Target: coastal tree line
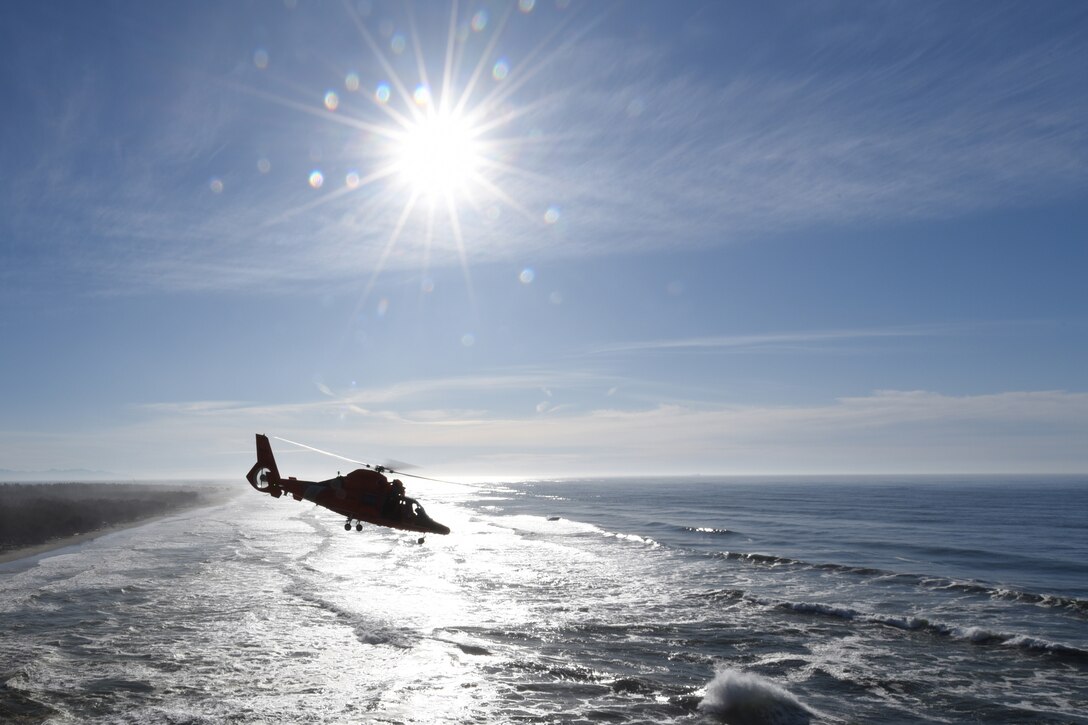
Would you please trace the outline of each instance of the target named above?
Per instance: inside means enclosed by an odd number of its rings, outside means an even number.
[[[57,538],[89,533],[106,527],[125,524],[203,505],[208,505],[224,499],[225,488],[206,484],[175,485],[105,483],[69,483],[33,484],[12,483],[0,485],[0,551],[44,544]]]

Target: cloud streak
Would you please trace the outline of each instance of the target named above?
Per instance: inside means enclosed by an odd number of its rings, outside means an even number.
[[[691,405],[666,403],[635,409],[596,408],[514,416],[482,410],[348,410],[336,401],[273,405],[194,403],[149,406],[138,427],[109,431],[97,440],[97,445],[130,445],[170,456],[171,446],[154,440],[179,435],[205,461],[218,461],[214,450],[235,449],[255,432],[273,433],[363,458],[390,456],[429,466],[450,475],[511,476],[698,473],[1023,472],[1082,472],[1088,469],[1088,456],[1082,444],[1088,437],[1088,394],[1059,391],[1019,391],[957,396],[928,391],[885,390],[812,405]]]
[[[971,328],[962,325],[943,324],[939,325],[921,325],[878,328],[844,329],[714,336],[629,342],[602,346],[591,349],[587,354],[594,355],[614,353],[686,351],[717,351],[740,352],[759,350],[822,346],[841,342],[951,335]]]
[[[597,82],[594,93],[572,100],[580,106],[567,116],[586,120],[579,131],[592,140],[599,156],[571,200],[584,196],[593,203],[578,205],[597,227],[590,238],[608,237],[604,227],[620,219],[623,242],[644,247],[708,245],[816,224],[849,224],[946,217],[996,206],[1032,204],[1056,194],[1066,198],[1083,191],[1086,165],[1084,130],[1073,120],[1086,110],[1077,78],[1087,71],[1085,42],[1071,34],[1057,42],[1027,41],[994,62],[981,61],[971,53],[981,41],[957,21],[952,32],[918,28],[911,45],[892,55],[849,58],[829,67],[759,68],[721,74],[670,73],[667,53],[647,53],[642,64],[604,43],[571,63],[607,69],[610,83]],[[606,138],[589,125],[603,116],[613,119]],[[839,49],[871,30],[866,26],[839,40]],[[953,56],[941,51],[946,42],[968,46]],[[622,115],[633,103],[640,112],[631,119]],[[613,57],[611,66],[595,61]]]
[[[846,20],[821,17],[787,18],[800,47],[749,48],[745,64],[694,68],[667,45],[601,32],[556,38],[564,53],[540,52],[547,66],[514,69],[502,112],[511,115],[508,155],[490,181],[516,208],[497,197],[463,210],[459,220],[468,263],[532,256],[545,259],[683,247],[711,247],[818,224],[860,224],[935,218],[1083,193],[1088,162],[1082,119],[1088,112],[1080,81],[1088,71],[1088,40],[1073,30],[1046,39],[1018,34],[1016,14],[997,9],[962,17],[954,7],[893,5]],[[159,93],[168,103],[149,111],[124,105],[123,88],[107,85],[100,107],[116,106],[109,116],[78,111],[92,100],[74,93],[52,136],[48,158],[8,184],[35,212],[18,218],[18,235],[48,251],[60,248],[73,269],[92,270],[113,289],[257,289],[272,282],[344,281],[376,268],[410,269],[461,264],[457,235],[432,231],[423,213],[412,216],[388,259],[381,255],[405,200],[382,186],[340,196],[305,188],[304,164],[327,166],[330,189],[359,160],[357,130],[325,120],[317,91],[309,98],[296,79],[268,82],[274,70],[232,67],[218,84],[206,72],[170,66]],[[111,186],[77,171],[89,143],[105,136],[119,139]],[[235,91],[238,85],[287,88],[286,102],[316,109],[306,114]],[[254,169],[260,147],[280,149],[270,176],[261,178]],[[975,28],[981,24],[1010,47],[999,54]],[[562,210],[556,225],[541,221],[550,204]],[[222,176],[223,191],[215,195],[207,187],[210,175]],[[330,61],[359,52],[357,48],[330,49]],[[328,23],[342,22],[337,6],[322,11]],[[26,199],[27,189],[50,189],[35,199]],[[106,128],[118,118],[127,128]],[[346,98],[340,116],[352,114]]]

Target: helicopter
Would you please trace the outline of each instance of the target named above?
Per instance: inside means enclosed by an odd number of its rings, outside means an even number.
[[[431,519],[415,499],[406,497],[403,483],[399,479],[387,480],[386,473],[422,478],[426,477],[397,472],[386,466],[363,464],[364,468],[320,482],[314,482],[281,477],[267,435],[256,434],[257,461],[247,474],[246,479],[255,490],[279,498],[285,493],[290,494],[296,501],[307,500],[346,517],[344,530],[349,532],[354,524],[356,531],[361,531],[365,522],[390,528],[423,533],[450,534],[450,528]],[[424,536],[417,543],[424,544]]]

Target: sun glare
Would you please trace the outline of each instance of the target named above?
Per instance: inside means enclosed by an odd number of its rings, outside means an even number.
[[[531,205],[514,190],[526,188],[524,180],[549,181],[524,167],[523,150],[540,147],[541,130],[523,131],[521,120],[535,107],[517,104],[514,93],[563,49],[561,44],[548,52],[548,46],[569,23],[569,16],[513,63],[503,53],[502,32],[515,7],[528,16],[537,3],[525,0],[507,6],[506,15],[494,23],[486,10],[476,9],[468,16],[451,3],[444,52],[437,43],[423,42],[410,11],[403,32],[396,32],[393,21],[371,19],[365,3],[344,5],[362,41],[373,53],[376,63],[368,66],[370,92],[365,92],[361,73],[351,70],[335,84],[327,79],[306,103],[262,89],[246,89],[258,96],[356,130],[355,141],[344,147],[348,154],[339,170],[312,168],[307,182],[318,194],[284,214],[284,218],[341,200],[346,194],[359,194],[359,201],[379,224],[367,227],[389,228],[383,244],[361,243],[359,257],[374,265],[359,305],[367,299],[386,263],[418,248],[425,271],[437,255],[455,251],[471,293],[468,255],[476,234],[493,234],[500,204],[515,211],[531,224],[541,224],[540,199]],[[543,224],[556,224],[560,211],[553,205],[543,214]],[[261,71],[268,67],[267,53],[259,50],[253,61]],[[272,167],[263,157],[257,164],[263,174]],[[309,156],[316,162],[322,157],[319,146]],[[212,192],[221,190],[222,181],[212,180]],[[565,0],[556,0],[560,11],[566,7]]]
[[[399,141],[395,155],[397,171],[401,178],[418,194],[430,196],[450,196],[464,191],[476,173],[480,163],[480,151],[475,132],[465,118],[448,114],[433,114],[422,118],[405,130]]]

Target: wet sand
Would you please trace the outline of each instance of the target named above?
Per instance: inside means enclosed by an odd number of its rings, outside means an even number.
[[[41,544],[4,550],[0,554],[0,564],[3,564],[48,553],[55,550],[91,541],[105,535],[142,525],[178,512],[171,512],[160,516],[154,516],[105,527],[92,531],[55,539]]]
[[[42,543],[0,550],[0,565],[44,555],[53,551],[89,542],[106,535],[182,514],[188,511],[221,505],[237,494],[225,494],[217,497],[207,498],[188,506],[181,506],[163,512],[97,528],[90,531],[59,537]]]

